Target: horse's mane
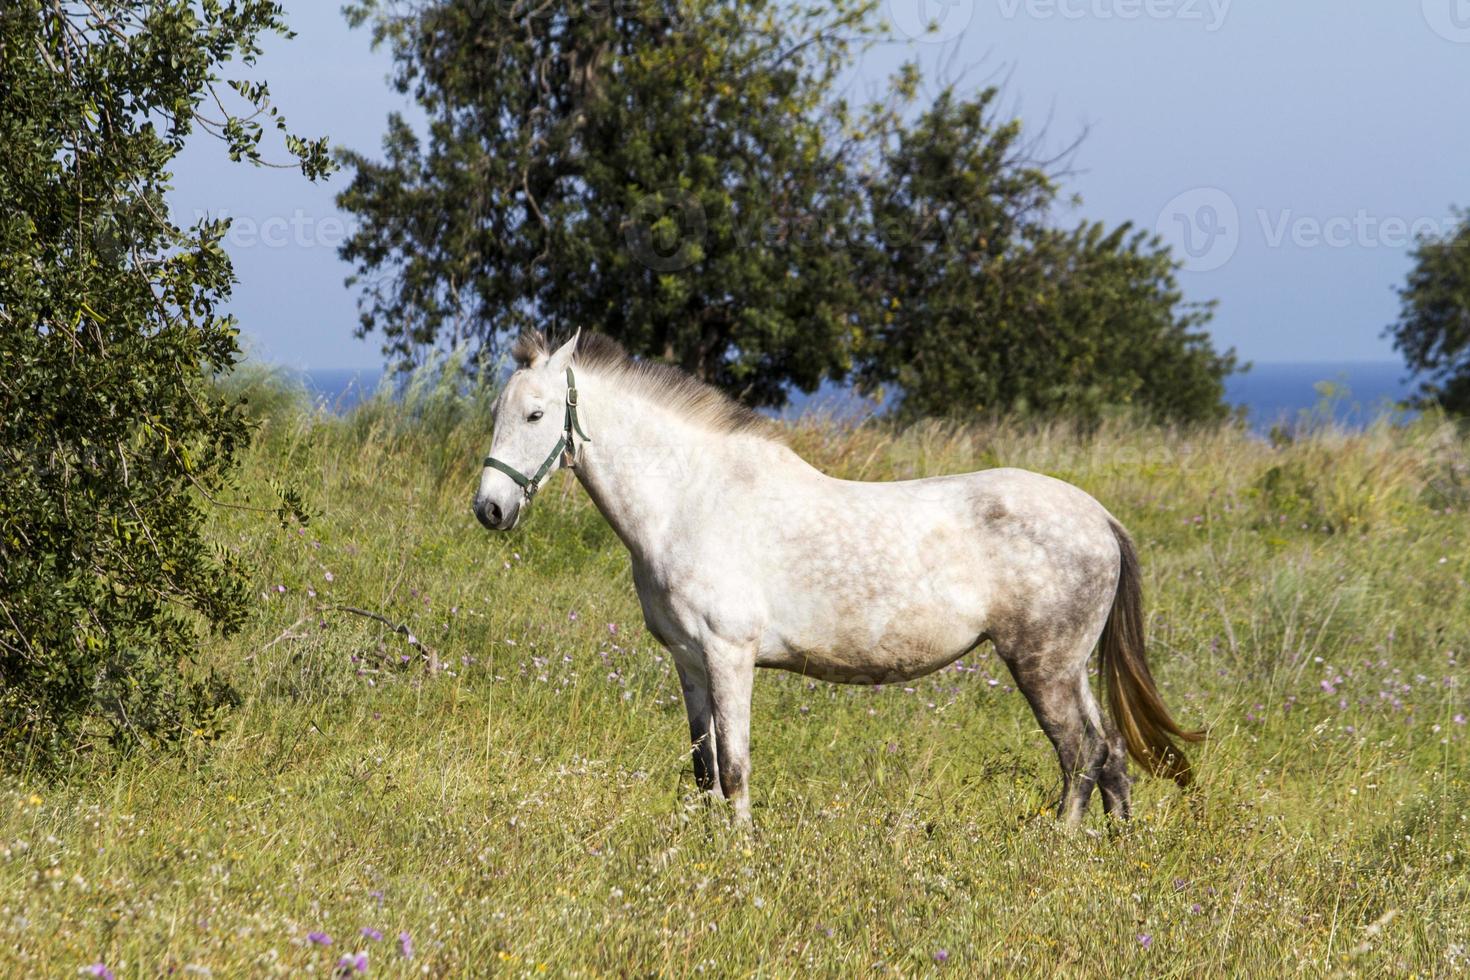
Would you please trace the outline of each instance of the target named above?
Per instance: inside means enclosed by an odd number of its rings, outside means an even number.
[[[782,441],[779,430],[771,421],[712,386],[665,362],[634,358],[615,340],[603,334],[583,331],[579,336],[572,363],[611,380],[657,404],[673,409],[686,418],[721,433],[752,435],[778,442]],[[511,356],[521,368],[549,354],[551,349],[545,336],[539,330],[521,333],[511,350]]]

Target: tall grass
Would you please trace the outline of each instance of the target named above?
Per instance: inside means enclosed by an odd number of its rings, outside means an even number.
[[[1096,805],[1084,833],[1065,834],[1049,814],[1058,786],[1054,759],[1004,668],[985,651],[910,687],[842,688],[775,673],[759,677],[753,726],[755,833],[738,833],[694,796],[677,682],[667,657],[642,630],[623,549],[569,476],[553,481],[515,534],[490,536],[473,523],[468,504],[489,437],[488,392],[425,378],[396,401],[382,394],[344,418],[323,414],[265,384],[251,403],[263,427],[236,490],[239,500],[269,503],[273,485],[300,484],[314,518],[287,528],[223,507],[213,533],[259,568],[258,610],[245,633],[204,650],[243,695],[226,732],[175,757],[79,758],[64,785],[0,784],[0,975],[70,975],[98,963],[122,976],[331,974],[341,961],[387,975],[991,974],[1454,974],[1470,967],[1470,855],[1466,659],[1470,649],[1470,469],[1465,438],[1440,419],[1350,432],[1319,425],[1273,445],[1232,427],[1168,431],[1115,420],[1086,432],[1061,424],[794,426],[791,443],[829,473],[883,480],[1007,464],[1049,472],[1090,490],[1133,530],[1145,565],[1154,669],[1177,716],[1210,727],[1193,796],[1141,778],[1131,827],[1107,827]]]

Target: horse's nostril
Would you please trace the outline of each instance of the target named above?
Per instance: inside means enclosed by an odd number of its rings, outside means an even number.
[[[498,530],[502,519],[502,511],[499,505],[489,501],[485,502],[473,508],[476,517],[483,526],[491,530]]]

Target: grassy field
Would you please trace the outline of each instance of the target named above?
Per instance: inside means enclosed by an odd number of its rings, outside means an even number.
[[[1324,429],[1277,447],[1232,428],[1175,433],[1115,422],[1085,437],[1060,426],[794,428],[792,444],[829,473],[876,480],[1014,464],[1072,480],[1098,497],[1134,530],[1146,572],[1154,670],[1177,716],[1210,727],[1191,797],[1160,780],[1139,780],[1132,826],[1108,828],[1095,801],[1084,832],[1065,834],[1050,814],[1059,783],[1052,753],[1001,664],[984,652],[907,688],[845,689],[772,672],[758,676],[753,731],[755,832],[745,835],[696,799],[672,664],[642,628],[623,550],[570,476],[555,479],[518,532],[494,537],[475,525],[468,506],[490,431],[483,401],[422,389],[403,407],[377,401],[343,420],[304,412],[279,395],[256,399],[265,424],[237,497],[269,504],[269,481],[299,483],[317,517],[287,529],[246,511],[218,510],[216,534],[259,568],[258,610],[243,635],[211,641],[204,655],[232,678],[243,700],[217,737],[202,735],[179,757],[81,758],[62,784],[0,783],[0,976],[234,976],[368,971],[371,975],[941,975],[1455,974],[1470,970],[1470,590],[1470,445],[1442,423],[1348,434]],[[370,610],[411,629],[420,647],[374,620],[336,607]]]

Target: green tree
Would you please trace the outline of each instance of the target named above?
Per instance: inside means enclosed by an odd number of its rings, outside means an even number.
[[[994,91],[966,102],[947,92],[913,122],[905,121],[920,81],[913,65],[899,72],[882,102],[852,107],[837,95],[836,80],[853,65],[849,38],[876,37],[868,0],[799,8],[757,0],[588,0],[581,5],[455,0],[359,0],[348,15],[393,49],[398,91],[412,95],[429,120],[422,138],[398,113],[390,117],[383,161],[345,153],[356,177],[338,201],[362,220],[341,254],[356,265],[363,335],[380,333],[389,358],[412,365],[431,349],[468,343],[489,352],[525,327],[601,329],[638,354],[670,360],[752,404],[781,404],[791,385],[809,391],[823,380],[856,377],[865,388],[896,384],[906,414],[964,414],[1020,408],[1095,414],[1108,404],[1136,404],[1162,418],[1216,418],[1233,355],[1216,353],[1203,329],[1211,308],[1183,303],[1168,252],[1144,235],[1086,224],[1067,234],[1046,223],[1058,190],[1045,167],[1026,161],[1018,123],[993,119]]]
[[[797,6],[766,0],[585,0],[563,3],[463,0],[405,3],[363,0],[347,7],[354,24],[371,23],[374,43],[390,45],[397,67],[394,84],[417,101],[429,120],[422,139],[401,115],[391,115],[381,163],[354,152],[342,155],[356,176],[338,202],[360,218],[360,229],[342,248],[362,289],[360,333],[381,333],[387,356],[401,363],[419,362],[427,349],[468,343],[489,351],[527,325],[555,330],[586,325],[611,334],[633,351],[667,359],[755,404],[781,403],[788,383],[806,389],[849,371],[859,297],[849,242],[860,217],[850,178],[864,120],[834,95],[834,82],[849,62],[850,40],[867,32],[872,0]]]
[[[879,313],[858,378],[868,390],[896,384],[901,416],[959,416],[1021,410],[1091,418],[1111,406],[1133,405],[1160,419],[1209,419],[1224,416],[1223,378],[1236,368],[1234,354],[1216,352],[1203,328],[1212,315],[1212,304],[1186,304],[1174,279],[1175,264],[1167,248],[1126,224],[1111,230],[1088,221],[1067,232],[1049,221],[1058,196],[1056,182],[1023,141],[1019,121],[999,119],[994,109],[997,92],[992,88],[969,100],[946,91],[912,123],[891,129],[869,192],[875,229],[864,279],[877,293]]]
[[[226,61],[252,65],[262,31],[286,32],[278,4],[252,1],[10,0],[0,13],[0,201],[0,454],[6,470],[0,485],[0,763],[42,767],[101,737],[127,745],[176,738],[202,727],[229,695],[222,684],[190,663],[200,624],[228,631],[243,618],[246,591],[237,560],[203,540],[201,502],[223,488],[249,429],[241,414],[209,382],[239,356],[234,323],[217,310],[233,283],[231,263],[220,245],[226,224],[209,220],[181,229],[167,217],[168,164],[197,127],[222,138],[232,158],[257,160],[266,122],[285,129],[262,83],[219,76]],[[326,172],[325,145],[286,134],[286,143],[309,177]]]
[[[1470,210],[1456,212],[1460,225],[1449,234],[1421,239],[1413,253],[1414,265],[1400,291],[1401,309],[1398,321],[1387,330],[1412,371],[1421,377],[1420,400],[1426,403],[1437,403],[1452,413],[1470,416]]]

